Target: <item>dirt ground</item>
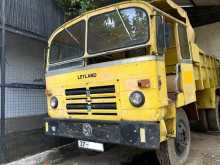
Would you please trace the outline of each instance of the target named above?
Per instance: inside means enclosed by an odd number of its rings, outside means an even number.
[[[67,158],[63,158],[64,160],[56,165],[123,165],[146,165],[144,164],[151,165],[157,165],[158,163],[155,154],[151,152],[144,153],[140,153],[136,151],[121,147],[115,147],[103,153],[93,156],[89,156],[86,154],[82,152],[78,155],[76,156],[72,155]],[[210,135],[198,133],[192,133],[192,143],[190,156],[187,165],[220,165],[220,135],[208,134]]]

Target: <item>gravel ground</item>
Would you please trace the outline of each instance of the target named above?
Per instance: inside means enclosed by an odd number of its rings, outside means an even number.
[[[192,146],[191,153],[188,165],[220,165],[220,135],[214,135],[196,134],[194,133],[192,136]]]
[[[137,151],[131,150],[127,148],[116,147],[104,153],[93,156],[89,156],[82,152],[82,153],[77,156],[76,156],[69,154],[68,158],[63,158],[64,160],[56,165],[120,165],[122,164],[125,165],[136,165],[134,164],[141,165],[146,165],[144,164],[151,165],[158,165],[157,160],[154,154],[155,153],[149,153],[137,154]],[[192,133],[192,144],[190,157],[188,162],[187,165],[220,165],[220,135],[211,135],[196,133]],[[127,160],[133,158],[133,162],[128,163]],[[121,162],[125,162],[127,163],[120,163]]]

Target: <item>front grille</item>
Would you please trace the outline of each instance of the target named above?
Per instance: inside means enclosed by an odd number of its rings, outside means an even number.
[[[117,115],[116,92],[115,86],[113,85],[110,85],[106,86],[98,86],[86,88],[82,88],[66,89],[65,91],[67,104],[66,102],[66,108],[69,115],[90,115],[88,114],[95,115]]]

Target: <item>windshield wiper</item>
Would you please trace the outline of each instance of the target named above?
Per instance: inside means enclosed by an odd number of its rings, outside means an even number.
[[[131,41],[132,40],[134,39],[132,38],[130,33],[124,21],[122,16],[121,15],[119,10],[117,9],[119,8],[116,8],[117,14],[118,14],[123,25],[125,30],[126,30],[127,33]]]
[[[122,23],[125,29],[125,30],[127,33],[131,41],[132,40],[134,39],[131,37],[131,34],[128,29],[127,26],[126,26],[124,21],[119,10],[118,9],[117,7],[116,10],[118,14],[118,16],[119,16]]]
[[[67,29],[65,27],[65,30],[74,41],[79,45],[80,45],[80,43],[76,37]]]

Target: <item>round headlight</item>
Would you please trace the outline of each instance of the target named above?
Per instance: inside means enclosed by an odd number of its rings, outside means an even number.
[[[56,109],[58,106],[58,99],[56,97],[52,97],[50,101],[50,106],[54,109]]]
[[[131,104],[136,107],[141,107],[145,102],[145,97],[143,93],[139,91],[134,91],[136,92],[132,92],[129,98]]]

